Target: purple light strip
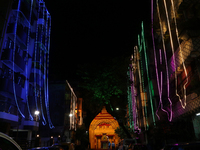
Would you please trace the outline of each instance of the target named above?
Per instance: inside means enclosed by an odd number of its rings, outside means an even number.
[[[158,73],[157,60],[156,56],[155,43],[154,39],[153,26],[153,0],[151,2],[151,8],[152,6],[151,13],[151,20],[152,26],[151,30],[152,36],[153,45],[154,55],[155,66],[156,72],[157,84],[158,88],[159,96],[160,99],[159,104],[156,111],[156,114],[159,120],[160,120],[160,118],[158,114],[158,110],[160,105],[162,111],[166,112],[168,116],[168,120],[171,121],[172,119],[172,110],[170,106],[170,110],[171,112],[169,117],[169,113],[164,109],[163,110],[162,96],[162,92],[163,76],[161,71],[161,84],[159,81]],[[168,99],[171,105],[171,100],[169,98],[169,86],[168,77],[167,60],[165,56],[166,67],[167,73],[168,90]],[[162,64],[162,57],[161,50],[159,50],[160,54],[160,64]],[[157,2],[157,9],[158,7],[158,0]]]
[[[159,49],[160,57],[160,63],[162,66],[162,58],[161,49]]]
[[[179,47],[180,53],[182,60],[184,72],[186,76],[186,81],[184,85],[183,84],[184,92],[184,97],[185,101],[184,99],[184,105],[181,99],[179,99],[180,102],[183,109],[185,109],[186,105],[186,87],[185,87],[188,83],[188,77],[186,68],[182,54],[182,50],[180,44],[179,36],[177,26],[176,17],[174,8],[174,4],[173,0],[171,0],[172,8],[173,8],[174,22],[176,29],[176,34]]]
[[[158,0],[157,1],[157,8],[159,21],[160,25],[162,38],[163,48],[165,59],[166,72],[167,76],[167,88],[168,98],[170,105],[170,116],[169,121],[173,120],[172,119],[172,103],[169,96],[169,75],[168,66],[166,52],[164,39],[163,36],[164,38],[163,33],[162,26],[160,14],[159,7]]]
[[[131,86],[131,90],[132,104],[132,109],[133,117],[134,125],[134,129],[137,129],[136,124],[136,112],[135,103],[135,99],[134,84],[134,80],[132,68],[132,65],[130,65],[130,72],[129,70],[130,74],[130,79],[132,82]]]
[[[172,102],[169,96],[169,76],[168,67],[167,60],[166,51],[164,47],[164,51],[165,63],[166,68],[167,80],[167,94],[168,100],[170,104],[170,116],[169,120],[171,123],[172,119]],[[163,41],[164,43],[164,40]]]

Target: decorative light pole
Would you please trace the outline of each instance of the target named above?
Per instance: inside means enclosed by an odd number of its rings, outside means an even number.
[[[40,113],[37,109],[34,113],[35,115],[35,121],[38,121],[38,118]]]

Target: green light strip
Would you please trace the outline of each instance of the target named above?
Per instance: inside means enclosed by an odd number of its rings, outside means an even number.
[[[144,32],[143,21],[141,25],[142,27],[142,37],[144,50],[145,60],[146,67],[147,77],[149,89],[149,94],[151,107],[152,115],[152,117],[154,125],[155,125],[155,116],[154,118],[155,115],[153,105],[152,98],[152,94],[153,90],[151,90],[151,85],[149,75],[148,64],[148,60],[146,52],[146,48],[144,34]]]
[[[141,85],[139,86],[141,86],[141,90],[140,93],[142,90],[143,94],[145,90],[144,87],[144,78],[143,73],[144,75],[143,70],[143,66],[141,54],[140,55],[140,62],[141,66],[140,64],[139,69],[140,71],[141,69],[141,74],[139,70],[140,82],[143,84]],[[146,131],[146,126],[148,130],[149,125],[148,124],[147,115],[146,102],[146,98],[144,93],[145,108],[144,106],[145,110],[144,108],[143,110],[144,124],[146,124],[145,129]],[[140,43],[140,35],[138,35],[138,39],[139,53],[141,53],[142,49],[142,47]]]

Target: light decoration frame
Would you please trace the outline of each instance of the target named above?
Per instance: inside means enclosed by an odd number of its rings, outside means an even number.
[[[51,18],[49,13],[46,8],[47,16],[46,14],[47,20],[45,25],[46,25],[45,43],[45,47],[44,54],[45,52],[44,59],[45,61],[44,66],[45,70],[44,68],[45,75],[43,76],[44,80],[44,86],[45,103],[49,125],[50,129],[54,128],[50,118],[49,107],[49,101],[48,82],[49,62],[49,55],[50,43],[51,23]],[[39,70],[35,69],[37,68],[37,63],[38,37],[38,22],[37,20],[36,30],[36,34],[34,46],[34,73],[34,98],[36,105],[36,111],[39,111],[38,105],[37,101],[38,101],[37,97],[40,96],[40,100],[42,116],[44,121],[43,125],[47,124],[43,113],[42,104],[42,98],[41,100],[42,95],[41,88],[42,84],[41,79],[42,79],[41,68],[41,63],[42,57],[41,53],[42,51],[40,47],[40,59],[39,63],[40,67],[40,72],[39,81],[40,87],[38,91],[37,84],[37,79],[36,74]],[[25,118],[25,116],[22,112],[19,106],[16,94],[15,85],[15,58],[16,48],[17,28],[19,17],[20,8],[21,0],[19,0],[18,2],[17,9],[15,10],[11,10],[16,12],[16,16],[14,29],[13,48],[13,53],[12,57],[13,61],[12,67],[13,73],[12,81],[13,85],[13,90],[14,98],[18,111],[23,118]],[[33,120],[33,118],[30,111],[28,95],[28,77],[29,49],[30,34],[31,26],[31,20],[33,5],[33,0],[31,0],[30,12],[29,17],[29,21],[25,18],[27,22],[28,32],[27,31],[28,36],[27,40],[25,62],[26,66],[25,71],[26,80],[25,85],[25,96],[30,120]],[[40,11],[40,4],[42,3],[44,4],[43,0],[39,0],[39,9]],[[41,25],[44,25],[44,14],[45,10],[43,6],[43,24]],[[49,31],[47,30],[48,20],[50,17],[49,26]],[[42,35],[41,37],[41,44],[42,42]],[[38,19],[39,17],[39,11],[38,12]],[[48,47],[48,50],[46,50],[46,47]],[[47,56],[47,61],[46,58],[46,54]],[[40,116],[38,116],[39,118],[40,120]],[[42,31],[43,33],[43,28]],[[48,36],[48,41],[47,39]],[[32,68],[32,63],[31,66]]]
[[[166,71],[167,89],[167,98],[169,102],[170,106],[170,113],[168,113],[168,111],[164,109],[163,108],[162,98],[163,82],[163,74],[162,70],[160,73],[160,77],[159,79],[158,68],[157,63],[158,65],[157,58],[155,44],[154,36],[153,23],[153,0],[151,0],[151,30],[152,40],[154,56],[154,60],[156,73],[156,77],[157,85],[159,96],[159,104],[156,111],[156,114],[159,120],[160,120],[160,116],[158,114],[159,106],[163,112],[167,113],[168,119],[171,123],[172,119],[172,102],[169,95],[169,75],[167,59],[165,45],[164,40],[162,37],[163,48],[164,53],[165,65]],[[162,36],[163,37],[163,32],[161,20],[159,7],[158,2],[158,0],[157,1],[157,9],[159,21],[161,30],[161,34]],[[160,63],[161,66],[162,64],[162,53],[161,49],[159,49]]]

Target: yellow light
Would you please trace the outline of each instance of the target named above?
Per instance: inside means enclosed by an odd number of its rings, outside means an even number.
[[[176,94],[179,98],[179,100],[183,109],[185,109],[186,105],[186,90],[185,86],[186,86],[188,82],[188,78],[186,69],[183,58],[181,49],[180,42],[178,37],[178,33],[176,21],[176,17],[175,15],[173,1],[171,0],[173,10],[175,25],[176,30],[176,34],[179,46],[181,58],[182,58],[183,68],[186,76],[186,80],[187,79],[185,84],[183,85],[184,93],[184,105],[183,103],[180,96],[177,91],[177,79],[176,64],[174,50],[173,40],[172,38],[171,29],[169,21],[168,11],[167,9],[166,0],[164,0],[165,13],[166,13],[168,28],[170,39],[171,49],[172,47],[173,58],[175,70],[175,76]]]

